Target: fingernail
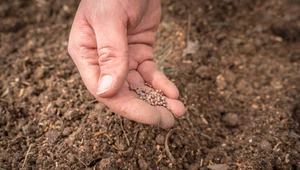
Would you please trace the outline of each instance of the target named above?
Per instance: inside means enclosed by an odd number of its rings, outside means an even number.
[[[110,75],[104,75],[100,80],[99,78],[98,85],[97,89],[96,94],[99,95],[109,90],[111,87],[113,83],[113,77]]]

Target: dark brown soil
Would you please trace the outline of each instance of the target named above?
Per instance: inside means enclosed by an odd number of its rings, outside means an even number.
[[[181,92],[181,99],[186,106],[186,116],[177,121],[172,129],[166,130],[137,123],[122,118],[94,100],[83,84],[76,68],[66,50],[70,27],[79,1],[31,0],[0,0],[0,165],[0,169],[161,169],[209,169],[241,169],[300,169],[300,4],[299,0],[245,0],[241,1],[231,0],[209,0],[187,1],[163,0],[163,17],[154,48],[157,54],[170,43],[170,48],[157,58],[161,70],[173,80]],[[171,54],[164,62],[160,62],[169,53]]]

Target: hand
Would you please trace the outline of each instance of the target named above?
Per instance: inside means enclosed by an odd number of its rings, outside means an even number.
[[[79,71],[83,81],[90,93],[99,101],[103,103],[110,108],[116,113],[126,118],[145,124],[157,125],[163,128],[170,128],[174,123],[174,116],[179,117],[183,116],[184,112],[184,105],[178,100],[179,92],[175,85],[163,74],[158,70],[153,58],[152,46],[154,42],[156,33],[160,20],[161,9],[159,0],[140,0],[136,1],[130,0],[82,0],[78,8],[71,30],[68,49],[71,56]],[[144,82],[150,83],[156,89],[161,89],[166,96],[167,108],[160,106],[152,106],[139,99],[135,92],[129,90],[129,85],[145,88]]]

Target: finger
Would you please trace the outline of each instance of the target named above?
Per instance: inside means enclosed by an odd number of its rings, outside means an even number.
[[[175,117],[179,118],[183,116],[185,112],[185,108],[183,104],[183,103],[178,100],[174,99],[166,98],[167,108],[173,113]],[[138,72],[131,70],[128,76],[128,82],[135,87],[139,87],[141,89],[148,89],[149,87],[145,85],[144,86],[144,81],[141,76]],[[165,120],[169,120],[165,118],[164,118],[162,114],[162,121]],[[172,123],[168,123],[166,124],[170,124]],[[165,124],[164,122],[163,124]],[[164,126],[163,128],[165,128]]]
[[[183,116],[185,112],[185,108],[183,104],[183,103],[178,100],[169,98],[166,98],[167,108],[178,118],[182,117]],[[148,89],[149,87],[144,84],[144,81],[140,74],[137,71],[133,70],[129,72],[128,79],[127,79],[129,83],[135,87],[139,87],[141,89]]]
[[[145,81],[151,84],[155,89],[159,89],[163,91],[166,96],[172,99],[177,99],[179,96],[179,92],[177,88],[163,73],[159,71],[156,64],[152,61],[145,61],[139,65],[137,71],[141,74]]]
[[[122,87],[119,93],[110,98],[103,98],[95,97],[102,102],[118,114],[128,119],[138,122],[151,125],[161,125],[161,115],[154,107],[143,101],[138,98],[134,92],[128,90],[128,87],[123,86],[125,87]]]
[[[129,55],[133,62],[132,63],[134,64],[130,65],[130,69],[137,69],[138,65],[147,60],[153,60],[154,58],[153,50],[152,47],[143,43],[141,44],[130,44],[129,47]]]
[[[164,107],[160,106],[156,106],[155,108],[157,109],[161,116],[161,120],[159,126],[162,128],[167,129],[171,128],[174,124],[175,120],[173,115],[169,110]]]
[[[95,37],[92,29],[85,19],[82,18],[79,10],[76,15],[74,20],[70,34],[68,47],[68,51],[78,69],[82,79],[88,90],[95,96],[96,92],[98,79],[100,74],[99,66],[97,60],[98,57],[96,47],[96,42]]]
[[[128,74],[127,80],[129,84],[135,87],[140,87],[140,88],[145,85],[145,82],[141,75],[135,70],[130,70]]]
[[[91,26],[94,31],[97,43],[98,61],[100,72],[97,90],[96,94],[102,97],[108,97],[112,96],[117,93],[124,83],[128,73],[128,54],[127,35],[126,22],[127,22],[125,13],[121,10],[117,12],[113,12],[117,10],[111,7],[113,6],[110,2],[109,5],[104,7],[101,2],[101,5],[94,7],[97,12],[92,15],[88,15],[87,19]]]
[[[167,108],[173,113],[175,117],[179,118],[183,116],[185,112],[185,108],[183,104],[183,103],[178,100],[167,98],[166,97]]]
[[[165,129],[167,129],[173,126],[174,124],[174,117],[172,113],[167,109],[164,107],[160,106],[156,106],[154,107],[136,97],[135,93],[131,91],[128,91],[128,87],[123,86],[120,92],[111,98],[100,98],[101,101],[113,110],[113,111],[126,118],[137,122],[152,125],[159,126]]]

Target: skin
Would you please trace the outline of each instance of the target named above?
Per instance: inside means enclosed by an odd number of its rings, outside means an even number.
[[[184,115],[184,106],[178,99],[179,93],[177,87],[162,73],[158,70],[157,66],[153,60],[154,56],[152,46],[155,40],[156,32],[160,22],[161,6],[159,0],[82,0],[75,16],[70,34],[69,41],[68,51],[79,71],[83,81],[89,91],[98,101],[103,103],[116,113],[128,119],[147,124],[159,126],[166,129],[172,127],[174,123],[174,117],[180,117]],[[150,83],[155,89],[161,89],[167,97],[167,108],[160,106],[152,106],[139,99],[136,93],[128,89],[130,84],[136,87],[147,88],[144,84],[146,82]],[[99,94],[99,84],[104,82],[101,78],[106,75],[113,77],[111,87]]]

